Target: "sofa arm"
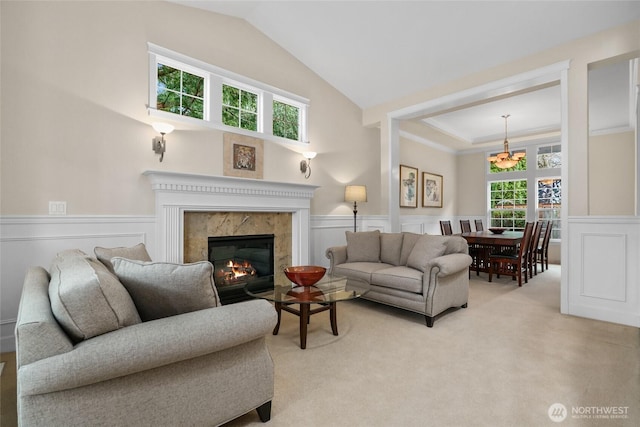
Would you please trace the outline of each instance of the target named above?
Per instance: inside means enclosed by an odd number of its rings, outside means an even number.
[[[262,338],[272,330],[276,323],[276,313],[272,305],[264,300],[253,300],[245,302],[197,311],[129,326],[79,343],[72,351],[54,356],[19,367],[18,385],[22,395],[31,395],[59,391],[89,385],[209,354]]]
[[[325,253],[326,257],[330,260],[330,266],[329,273],[331,274],[335,265],[344,264],[347,260],[347,245],[343,246],[337,246],[328,248]]]
[[[435,267],[439,270],[438,273],[439,276],[447,276],[468,268],[472,262],[472,258],[468,255],[460,253],[453,254],[449,254],[434,258],[430,263],[432,272]]]

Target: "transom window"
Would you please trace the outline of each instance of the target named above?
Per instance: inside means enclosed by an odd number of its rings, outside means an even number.
[[[301,120],[300,108],[282,101],[274,100],[273,103],[273,134],[285,138],[295,140],[299,140],[300,118]]]
[[[157,76],[156,109],[199,119],[203,119],[204,115],[204,100],[205,78],[162,63],[157,63]]]
[[[175,121],[183,121],[196,124],[200,121],[205,125],[223,130],[230,130],[251,136],[282,142],[295,142],[307,144],[307,114],[309,103],[307,99],[167,49],[148,43],[151,69],[149,95],[149,114]]]
[[[226,125],[254,131],[258,131],[258,95],[249,91],[229,85],[223,84],[222,89],[222,122]]]

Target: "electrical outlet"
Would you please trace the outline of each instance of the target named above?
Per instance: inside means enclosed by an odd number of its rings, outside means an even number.
[[[66,215],[66,201],[49,201],[49,214],[52,215]]]

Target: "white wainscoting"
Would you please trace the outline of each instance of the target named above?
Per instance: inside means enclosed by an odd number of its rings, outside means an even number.
[[[640,217],[570,217],[568,223],[569,253],[567,265],[568,269],[568,287],[566,296],[567,300],[568,314],[633,326],[640,327]]]
[[[141,242],[147,246],[150,256],[154,259],[155,237],[155,216],[2,216],[0,223],[0,351],[15,351],[14,331],[25,272],[31,266],[38,265],[48,269],[51,261],[58,252],[68,249],[79,249],[91,255],[95,246],[111,247],[132,246]]]

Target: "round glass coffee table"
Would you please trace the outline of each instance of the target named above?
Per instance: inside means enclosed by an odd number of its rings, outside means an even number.
[[[285,311],[300,317],[300,345],[301,349],[306,349],[307,327],[311,315],[328,310],[330,311],[330,321],[333,335],[338,335],[336,302],[351,300],[358,298],[369,291],[369,285],[366,281],[327,274],[313,286],[299,286],[292,283],[291,285],[275,286],[273,290],[261,291],[256,292],[251,290],[250,284],[245,286],[245,292],[252,297],[259,298],[274,302],[278,318],[273,334],[278,335],[281,319],[281,311]],[[299,310],[290,306],[299,303]],[[320,305],[312,310],[311,305]]]

